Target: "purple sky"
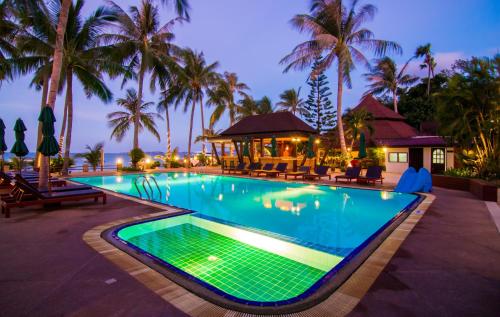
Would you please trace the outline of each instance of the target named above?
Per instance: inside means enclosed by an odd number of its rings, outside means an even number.
[[[175,27],[176,43],[204,52],[208,62],[219,61],[221,66],[219,70],[236,72],[242,81],[249,85],[256,99],[266,95],[276,102],[280,93],[285,89],[302,87],[302,98],[308,94],[305,83],[307,72],[293,72],[282,74],[283,67],[278,64],[280,59],[305,37],[291,28],[288,22],[295,14],[307,12],[309,1],[273,0],[191,0],[191,23]],[[404,63],[413,53],[416,46],[430,42],[435,53],[439,69],[447,67],[456,59],[461,57],[492,55],[500,51],[500,2],[496,0],[478,0],[474,1],[458,0],[423,0],[417,1],[371,0],[378,8],[378,14],[368,26],[378,38],[397,41],[404,48],[403,56],[394,56],[398,63]],[[107,152],[128,151],[131,147],[132,133],[120,143],[109,139],[110,132],[105,117],[107,113],[118,109],[114,102],[106,105],[95,98],[87,99],[77,82],[74,88],[74,101],[75,115],[72,152],[81,151],[85,145],[105,140]],[[28,129],[26,143],[31,151],[35,149],[36,125],[41,93],[29,88],[29,76],[16,80],[12,83],[4,83],[0,88],[0,116],[8,126],[6,139],[9,149],[13,142],[13,125],[17,117],[23,118]],[[179,146],[181,151],[187,150],[188,116],[179,110],[172,115],[173,146]],[[366,71],[361,67],[353,73],[353,88],[344,90],[344,104],[346,108],[356,105],[364,91],[366,83],[360,75]],[[166,146],[166,131],[164,122],[159,120],[158,124],[162,139],[160,143],[146,131],[140,138],[141,148],[150,151],[164,151]],[[108,81],[116,99],[124,95],[125,91],[120,90],[120,80]],[[58,97],[56,108],[57,121],[56,134],[59,130],[64,95]],[[86,0],[86,11],[91,12],[105,1],[99,0]],[[172,14],[171,8],[161,8],[162,20],[166,21]],[[138,4],[139,0],[119,0],[122,7]],[[157,102],[158,96],[147,90],[145,100]],[[201,128],[198,110],[194,134],[199,136]],[[333,68],[327,72],[331,86],[335,87]],[[225,129],[229,120],[225,119],[218,124],[217,129]],[[411,66],[412,72],[419,73],[417,63]],[[130,82],[128,86],[136,88],[136,82]],[[206,109],[207,119],[212,109]]]

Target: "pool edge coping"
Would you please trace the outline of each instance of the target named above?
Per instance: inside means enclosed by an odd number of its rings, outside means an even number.
[[[121,250],[103,238],[101,234],[117,226],[136,221],[151,219],[163,216],[174,215],[184,210],[162,204],[153,203],[111,191],[104,190],[108,193],[117,197],[130,200],[153,207],[164,209],[160,212],[122,219],[94,227],[83,234],[83,240],[92,248],[161,297],[178,309],[192,316],[224,316],[229,313],[233,316],[249,316],[249,314],[225,308],[212,303],[200,297],[169,279],[165,276],[126,252]],[[435,199],[434,195],[426,193],[418,193],[424,198],[387,236],[373,251],[350,275],[336,290],[323,300],[314,306],[298,312],[286,314],[288,316],[308,316],[312,314],[316,316],[343,316],[349,313],[360,301],[402,244],[406,238],[426,212],[429,207]],[[351,187],[341,185],[338,187]]]

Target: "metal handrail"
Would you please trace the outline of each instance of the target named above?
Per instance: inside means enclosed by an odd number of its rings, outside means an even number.
[[[154,182],[157,189],[159,193],[159,198],[161,199],[162,198],[162,194],[159,186],[155,177],[153,176],[146,176],[142,175],[137,177],[134,180],[134,185],[138,193],[140,198],[142,199],[142,193],[137,183],[142,177],[142,187],[146,195],[148,200],[152,200],[154,197],[154,191],[151,185],[149,180],[152,179]],[[149,188],[149,192],[147,186],[146,188],[146,183]]]

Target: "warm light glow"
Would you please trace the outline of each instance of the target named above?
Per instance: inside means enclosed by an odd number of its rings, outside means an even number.
[[[232,183],[231,188],[232,192],[236,191],[235,190],[235,185],[233,184]]]
[[[186,163],[187,161],[187,159],[183,159],[183,162]]]
[[[287,152],[289,150],[289,146],[287,145],[285,149]]]
[[[351,147],[349,147],[346,149],[350,152],[352,150]]]
[[[315,200],[314,204],[316,209],[319,209],[320,205],[320,202],[317,200]]]
[[[219,194],[218,199],[220,201],[224,200],[223,199],[223,194]]]
[[[387,152],[387,147],[384,147],[383,150],[385,152]]]
[[[264,208],[269,209],[273,208],[272,207],[272,202],[269,200],[265,200],[263,203]]]
[[[122,165],[123,163],[123,162],[122,158],[117,158],[116,163],[118,165]]]
[[[118,183],[122,183],[123,179],[121,176],[117,176],[116,178],[116,182]]]
[[[174,161],[178,161],[179,159],[179,158],[176,154],[173,158]]]
[[[207,258],[209,261],[213,261],[211,262],[218,260],[218,257],[214,256],[215,255],[211,255]]]
[[[388,200],[389,198],[389,192],[385,191],[381,191],[380,193],[382,200]]]
[[[321,143],[320,142],[320,139],[316,139],[315,142],[317,144]]]
[[[145,160],[146,164],[150,164],[151,163],[151,159],[149,158],[148,158]]]

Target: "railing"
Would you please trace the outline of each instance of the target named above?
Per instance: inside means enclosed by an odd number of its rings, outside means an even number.
[[[154,176],[150,176],[140,175],[141,176],[137,176],[134,180],[134,185],[141,199],[143,198],[143,194],[140,189],[138,183],[141,179],[142,181],[142,188],[144,193],[147,197],[148,200],[153,200],[154,198],[154,191],[152,186],[151,185],[150,181],[151,179],[154,183],[156,188],[159,194],[159,198],[161,201],[162,197],[162,193],[155,177]]]

